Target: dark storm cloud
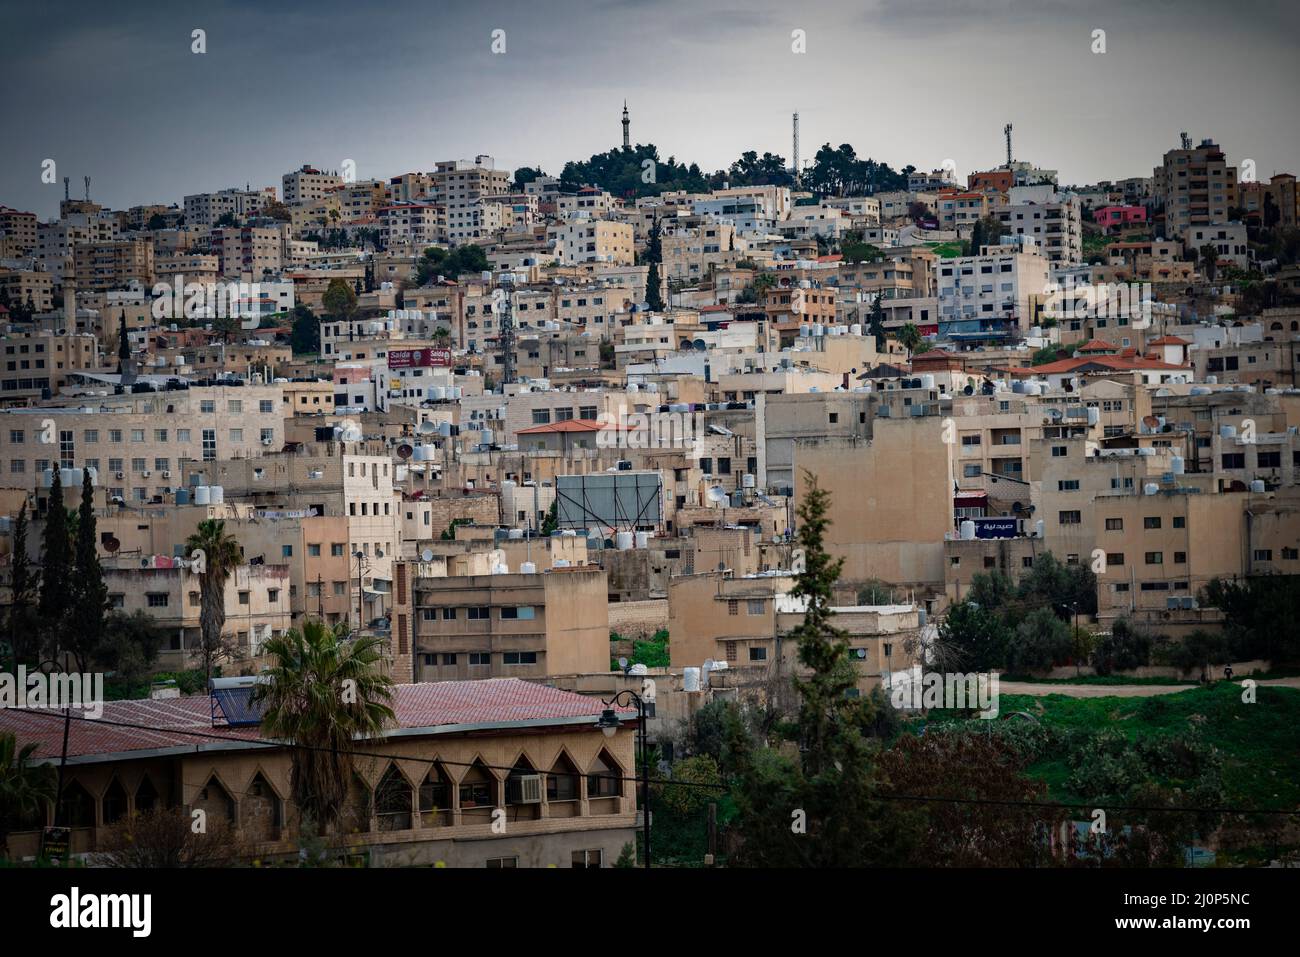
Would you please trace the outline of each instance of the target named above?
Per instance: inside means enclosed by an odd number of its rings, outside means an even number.
[[[728,165],[744,148],[790,154],[790,112],[800,110],[805,158],[823,142],[846,143],[897,166],[935,167],[951,156],[962,173],[1001,161],[1003,122],[1015,123],[1016,155],[1059,170],[1068,182],[1146,174],[1183,130],[1220,139],[1234,162],[1253,157],[1263,174],[1297,165],[1300,137],[1293,119],[1298,18],[1294,4],[1156,0],[1139,4],[1111,0],[1085,5],[1069,0],[881,0],[795,4],[770,0],[711,4],[692,0],[551,0],[547,2],[351,2],[75,3],[57,2],[6,6],[0,43],[0,76],[10,133],[0,171],[0,202],[51,215],[63,188],[39,183],[41,160],[53,157],[79,194],[82,175],[93,176],[93,197],[112,206],[179,201],[185,193],[237,185],[278,185],[281,174],[307,161],[332,169],[353,158],[361,177],[394,175],[445,159],[491,153],[502,167],[541,163],[547,170],[617,144],[622,101],[630,101],[634,139],[710,170]],[[1092,28],[1107,30],[1108,53],[1098,57],[1088,50]],[[207,30],[207,54],[189,52],[192,29]],[[507,54],[490,53],[491,30],[506,29]],[[807,32],[807,55],[790,53],[793,29]]]

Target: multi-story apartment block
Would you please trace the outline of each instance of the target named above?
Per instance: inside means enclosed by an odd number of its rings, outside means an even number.
[[[129,239],[105,242],[79,243],[73,246],[73,261],[76,287],[80,290],[105,291],[122,288],[133,282],[150,287],[154,281],[154,247],[148,239]]]
[[[210,249],[217,256],[221,275],[232,280],[243,278],[256,282],[267,276],[279,273],[283,265],[282,229],[272,226],[238,226],[212,229],[210,236]]]
[[[1081,205],[1077,195],[1057,192],[1052,185],[1013,187],[1009,192],[1007,202],[996,204],[990,212],[1015,236],[1026,235],[1032,237],[1038,246],[1053,264],[1074,264],[1082,262],[1082,236]]]
[[[50,273],[54,286],[61,287],[66,277],[71,280],[75,275],[73,247],[80,244],[96,244],[114,241],[118,238],[120,226],[116,217],[103,214],[85,214],[73,213],[55,222],[39,224],[37,230],[37,245],[36,254],[45,272]]]
[[[275,187],[266,187],[260,190],[241,190],[234,188],[214,192],[188,195],[184,198],[185,221],[187,226],[214,226],[225,216],[233,217],[237,224],[241,224],[250,216],[254,215],[269,203],[276,200]]]
[[[940,330],[945,334],[968,332],[978,333],[998,328],[1028,328],[1033,311],[1031,301],[1042,294],[1048,283],[1051,262],[1036,248],[1031,240],[1025,239],[1013,244],[982,247],[979,255],[941,261],[937,266],[938,293],[940,300]]]
[[[0,405],[21,405],[40,398],[47,393],[56,394],[66,385],[73,371],[100,369],[101,358],[96,337],[88,334],[72,334],[56,335],[42,334],[38,335],[8,335],[0,339],[0,396]]]
[[[564,567],[541,573],[424,577],[419,572],[419,565],[411,565],[410,605],[395,612],[411,616],[416,681],[506,677],[540,677],[608,670],[609,664],[609,627],[606,573],[595,565]]]
[[[1156,201],[1163,211],[1165,236],[1172,239],[1182,239],[1189,228],[1229,222],[1229,211],[1237,201],[1236,167],[1228,164],[1224,152],[1213,140],[1205,139],[1198,147],[1174,149],[1165,153],[1163,165],[1154,171]]]
[[[110,497],[136,503],[160,502],[170,489],[188,484],[186,480],[199,463],[236,456],[250,458],[283,446],[283,415],[279,387],[250,385],[245,387],[207,386],[185,389],[97,396],[95,405],[71,404],[0,411],[0,457],[9,484],[34,489],[50,468],[93,468]],[[57,441],[42,442],[46,434]],[[88,378],[86,372],[73,377]]]
[[[37,246],[37,216],[33,213],[16,210],[0,204],[0,234],[11,240],[11,255],[15,257],[33,255]]]
[[[282,195],[284,204],[291,206],[305,204],[322,199],[325,195],[343,184],[342,178],[336,173],[321,171],[305,163],[301,168],[282,176]]]
[[[548,238],[554,245],[556,258],[563,264],[588,263],[609,263],[623,265],[632,265],[634,258],[633,228],[630,224],[600,220],[578,219],[548,227]]]

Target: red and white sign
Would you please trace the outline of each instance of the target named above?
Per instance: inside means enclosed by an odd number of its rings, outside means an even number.
[[[451,363],[451,353],[449,349],[424,348],[418,349],[390,350],[388,354],[388,368],[395,369],[422,367],[449,367]]]

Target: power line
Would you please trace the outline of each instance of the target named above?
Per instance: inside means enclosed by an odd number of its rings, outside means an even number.
[[[1057,802],[1010,799],[874,794],[869,799],[901,802],[1009,806],[1062,810],[1089,809],[1153,813],[1174,813],[1300,816],[1300,809],[1283,810],[1223,807],[1206,808],[1181,806],[1169,807],[1112,804],[1107,802]],[[232,738],[207,732],[160,728],[126,722],[78,717],[76,721],[91,721],[98,725],[153,731],[261,747],[321,752],[337,755],[343,753],[338,748],[318,746],[273,740]],[[481,760],[467,762],[435,758],[425,758],[366,751],[347,751],[348,756],[377,758],[386,761],[471,768],[477,766],[490,770],[512,773],[516,768],[489,764]],[[659,778],[649,778],[650,783],[722,791],[728,790],[727,785]],[[64,720],[63,713],[17,708],[10,710]],[[600,774],[604,777],[636,783],[641,783],[637,776]]]

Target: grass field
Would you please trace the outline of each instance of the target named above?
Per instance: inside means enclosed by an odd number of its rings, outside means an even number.
[[[1044,725],[1098,731],[1118,728],[1132,741],[1141,736],[1165,736],[1198,729],[1203,740],[1221,750],[1224,759],[1223,778],[1228,803],[1262,809],[1293,809],[1300,806],[1300,689],[1259,687],[1255,704],[1243,703],[1241,686],[1225,683],[1151,698],[1072,698],[1060,695],[1034,696],[1001,695],[1000,710],[1003,715],[1019,710],[1036,715]],[[1054,757],[1031,764],[1027,772],[1048,782],[1052,798],[1064,801],[1086,800],[1090,796],[1069,793],[1064,786],[1070,772],[1063,757]]]

